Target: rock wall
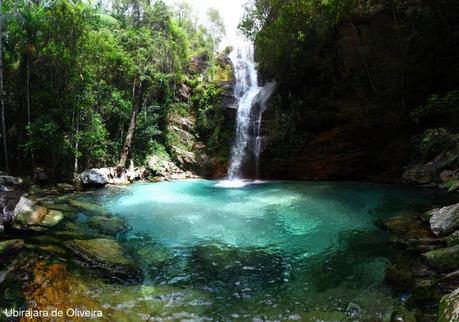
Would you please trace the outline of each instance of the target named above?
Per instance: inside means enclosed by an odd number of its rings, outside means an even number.
[[[411,137],[417,130],[409,118],[413,109],[424,104],[431,94],[444,92],[456,88],[458,79],[457,74],[451,71],[458,69],[459,54],[453,47],[455,34],[459,29],[459,3],[445,2],[443,8],[440,4],[423,1],[401,1],[395,8],[379,5],[356,12],[336,26],[326,31],[332,35],[330,39],[318,44],[317,55],[311,58],[309,53],[305,53],[305,59],[311,59],[316,63],[307,65],[304,70],[296,70],[286,62],[286,70],[295,70],[279,82],[278,90],[264,116],[263,131],[267,138],[262,160],[262,173],[265,178],[334,179],[362,179],[391,182],[399,181],[404,166],[409,163],[412,152]],[[269,71],[263,71],[265,78],[269,78]]]

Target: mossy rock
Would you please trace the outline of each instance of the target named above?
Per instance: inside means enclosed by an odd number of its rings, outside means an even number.
[[[432,250],[425,253],[423,253],[423,257],[429,261],[433,266],[441,270],[447,271],[448,270],[457,269],[459,266],[459,245],[454,245],[454,246]]]
[[[65,243],[66,246],[80,257],[91,264],[94,267],[102,269],[112,274],[130,278],[138,277],[138,272],[131,258],[125,254],[122,248],[115,240],[103,238],[98,239],[80,240],[69,241]]]
[[[439,310],[439,317],[438,322],[459,322],[459,289],[457,289],[449,294],[444,296],[440,301]]]
[[[128,230],[130,228],[126,224],[121,218],[117,217],[98,216],[94,216],[89,219],[88,223],[89,227],[97,230],[101,233],[107,235],[115,236]]]
[[[35,202],[26,198],[22,197],[21,198],[14,211],[15,217],[14,222],[14,226],[19,229],[39,231],[45,230],[56,225],[61,222],[64,217],[63,213],[58,210],[50,210],[46,207],[40,206]]]
[[[136,251],[136,254],[139,258],[141,262],[149,267],[154,268],[160,267],[166,264],[171,260],[172,256],[169,250],[165,248],[158,245],[147,245],[142,247]]]
[[[68,199],[67,201],[69,205],[87,214],[92,215],[99,215],[103,216],[108,214],[106,210],[101,206],[91,203],[79,200],[72,199]]]
[[[456,231],[450,235],[444,238],[444,240],[448,246],[452,246],[459,245],[459,230]]]
[[[390,238],[391,242],[404,246],[408,250],[422,252],[441,247],[441,242],[432,232],[427,224],[420,218],[419,214],[408,212],[390,218],[383,222],[383,227],[391,232],[391,236]]]
[[[18,251],[22,248],[24,247],[24,241],[20,239],[14,239],[12,240],[1,241],[0,244],[0,256],[2,256],[10,254]]]

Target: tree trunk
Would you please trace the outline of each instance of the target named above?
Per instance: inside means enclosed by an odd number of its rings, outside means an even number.
[[[143,94],[143,82],[138,86],[134,83],[133,91],[134,105],[131,116],[130,124],[127,133],[124,145],[123,146],[120,157],[120,160],[118,164],[118,168],[125,168],[130,151],[131,150],[132,140],[133,139],[137,121],[136,119],[139,112],[142,104]]]
[[[6,126],[5,111],[4,89],[3,70],[3,22],[5,21],[4,17],[3,8],[3,0],[0,0],[0,15],[1,13],[0,20],[0,97],[1,113],[2,133],[3,149],[4,159],[4,163],[6,172],[10,172],[9,171],[8,148],[7,147]]]
[[[28,132],[29,140],[33,139],[32,138],[31,127],[31,116],[30,95],[30,68],[31,70],[30,63],[30,58],[31,57],[27,56],[26,77],[26,98],[27,110]],[[33,148],[32,146],[30,151],[31,153],[32,170],[34,171],[35,169],[35,160]]]
[[[77,180],[78,176],[78,167],[79,139],[79,133],[80,117],[80,113],[79,104],[78,102],[76,119],[75,140],[75,150],[74,169],[74,179]]]

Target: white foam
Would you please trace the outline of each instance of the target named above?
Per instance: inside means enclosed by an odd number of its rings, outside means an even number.
[[[237,179],[229,180],[225,179],[227,180],[220,180],[215,186],[215,187],[222,188],[234,189],[241,188],[251,185],[267,183],[264,181],[258,180],[252,181],[254,180],[249,180]]]

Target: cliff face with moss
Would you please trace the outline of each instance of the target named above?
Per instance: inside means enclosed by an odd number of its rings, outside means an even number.
[[[420,145],[427,137],[428,130],[441,128],[452,134],[457,133],[457,126],[451,120],[458,120],[457,105],[453,108],[458,79],[459,6],[456,2],[404,1],[343,1],[341,7],[322,4],[303,5],[298,0],[285,5],[272,1],[257,1],[242,24],[248,34],[259,28],[254,36],[260,66],[264,79],[277,79],[278,88],[264,116],[264,134],[268,138],[262,158],[262,172],[264,177],[320,179],[365,179],[393,182],[399,180],[405,166],[420,156]],[[443,114],[428,115],[436,96],[439,100],[449,96],[449,101],[433,108],[443,110]],[[443,142],[432,142],[438,146]]]

